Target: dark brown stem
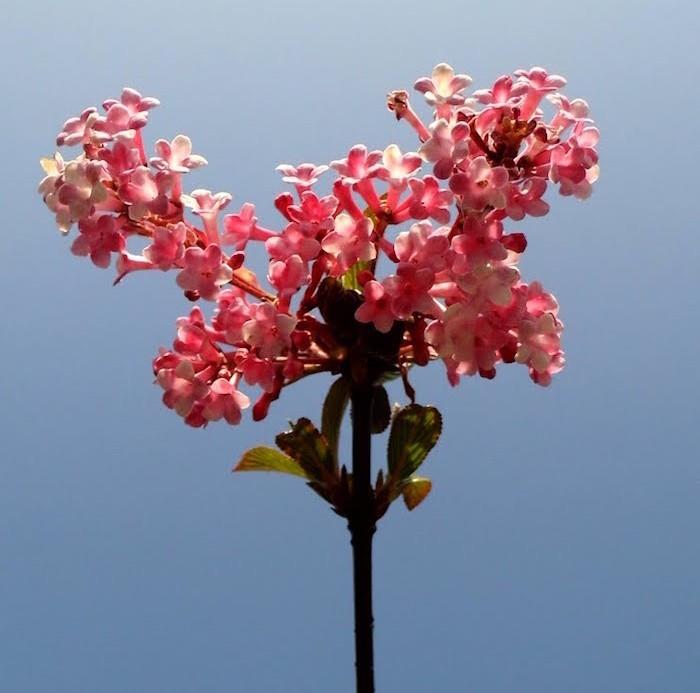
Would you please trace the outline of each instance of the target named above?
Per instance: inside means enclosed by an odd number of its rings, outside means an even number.
[[[352,495],[348,523],[353,551],[355,631],[357,693],[374,693],[372,578],[372,541],[375,530],[374,495],[371,483],[371,413],[372,391],[370,386],[353,385],[351,400],[352,414],[352,474]]]

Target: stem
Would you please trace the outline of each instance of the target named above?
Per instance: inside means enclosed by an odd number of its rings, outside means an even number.
[[[357,693],[374,693],[372,582],[372,540],[375,529],[373,490],[371,484],[371,415],[372,389],[367,385],[353,385],[351,398],[352,414],[352,474],[352,497],[348,523],[353,551],[355,633]]]

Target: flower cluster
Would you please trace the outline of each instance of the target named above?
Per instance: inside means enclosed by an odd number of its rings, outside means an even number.
[[[83,148],[79,156],[67,162],[58,154],[42,161],[46,176],[38,188],[63,233],[78,224],[72,252],[106,268],[114,258],[118,281],[131,272],[145,270],[175,271],[175,282],[190,301],[211,301],[214,310],[208,320],[198,302],[188,316],[178,319],[175,343],[154,359],[155,378],[164,391],[164,402],[195,427],[221,418],[235,425],[251,401],[240,389],[244,384],[261,390],[253,409],[254,419],[262,418],[283,387],[315,372],[348,372],[374,360],[372,368],[406,375],[408,367],[441,359],[454,386],[464,374],[493,378],[500,362],[525,364],[534,382],[545,386],[563,366],[557,301],[539,283],[523,283],[517,264],[527,245],[524,234],[505,230],[505,221],[545,215],[550,207],[543,197],[551,183],[563,195],[587,198],[598,175],[597,135],[584,100],[569,100],[560,91],[566,80],[537,67],[498,78],[491,88],[467,93],[471,78],[442,63],[414,85],[433,109],[430,123],[415,113],[406,91],[390,92],[387,104],[398,120],[405,120],[418,136],[417,152],[402,153],[395,144],[374,152],[359,144],[330,165],[282,165],[277,168],[294,192],[283,192],[273,201],[284,221],[279,229],[269,229],[259,223],[253,203],[225,215],[232,196],[200,189],[184,194],[182,176],[207,163],[185,135],[155,142],[155,155],[148,158],[141,133],[158,101],[126,88],[122,95],[65,122],[56,143]],[[263,242],[269,258],[266,289],[245,262],[246,245]],[[317,189],[322,175],[335,177],[323,193]]]

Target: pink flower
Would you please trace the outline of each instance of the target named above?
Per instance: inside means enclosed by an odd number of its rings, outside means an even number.
[[[157,226],[154,231],[153,236],[152,243],[143,250],[144,257],[160,269],[165,271],[179,264],[182,260],[185,250],[184,244],[187,234],[187,226],[181,222],[175,225],[163,226]]]
[[[281,261],[293,255],[296,255],[306,262],[315,259],[321,251],[321,244],[314,238],[307,237],[300,229],[299,224],[291,223],[286,228],[280,235],[271,237],[265,242],[266,249],[271,259]]]
[[[518,77],[519,82],[526,85],[527,91],[520,105],[520,113],[519,118],[523,120],[528,120],[535,112],[542,98],[547,94],[555,92],[560,88],[566,84],[566,80],[562,77],[558,75],[550,75],[544,68],[538,67],[534,67],[529,70],[517,70],[513,73]]]
[[[401,188],[405,187],[407,180],[415,174],[422,164],[422,160],[420,156],[412,151],[403,155],[397,145],[391,144],[386,148],[382,154],[382,161],[383,167],[379,170],[377,174],[379,178],[388,182],[392,187]]]
[[[283,175],[282,181],[295,185],[300,192],[309,188],[317,182],[320,175],[321,175],[330,168],[326,165],[318,166],[308,163],[303,163],[296,167],[288,164],[284,164],[277,166],[276,170]]]
[[[462,106],[465,102],[465,97],[461,92],[472,83],[472,78],[465,74],[456,74],[451,66],[445,63],[440,63],[433,70],[430,78],[426,77],[420,79],[414,84],[414,88],[425,95],[425,99],[429,104],[437,109],[438,117],[444,117],[451,112],[451,106]]]
[[[532,178],[525,181],[520,188],[514,185],[510,187],[506,198],[505,212],[510,218],[516,220],[522,220],[526,214],[537,217],[546,215],[549,210],[549,205],[545,201],[541,199],[547,188],[547,181],[541,178]]]
[[[196,424],[196,416],[189,423],[187,420],[196,404],[205,398],[209,391],[208,385],[197,377],[193,364],[190,360],[168,352],[163,352],[154,362],[154,369],[156,373],[156,381],[165,392],[163,396],[163,402],[167,408],[173,409],[191,425],[203,425],[204,421]]]
[[[382,283],[387,292],[392,298],[391,304],[395,317],[402,319],[408,319],[416,312],[431,315],[440,314],[442,310],[435,300],[428,293],[434,282],[434,272],[429,268],[410,263],[399,263],[395,275],[387,276]]]
[[[183,270],[179,272],[176,278],[177,285],[186,291],[196,291],[203,298],[207,300],[214,300],[220,287],[228,283],[233,275],[231,268],[222,263],[223,259],[221,249],[215,245],[210,245],[204,250],[198,247],[190,247],[185,251],[183,259]]]
[[[57,146],[72,146],[89,142],[93,136],[92,128],[98,117],[97,108],[91,107],[86,109],[77,117],[73,117],[65,121],[62,128],[56,139]]]
[[[516,362],[528,365],[531,378],[538,384],[546,386],[551,382],[551,376],[561,371],[564,365],[564,356],[560,347],[560,336],[562,329],[562,325],[557,319],[554,313],[548,312],[535,317],[529,317],[523,320],[518,329],[520,344],[515,357]]]
[[[334,227],[333,215],[338,207],[338,199],[332,195],[319,198],[312,191],[303,191],[301,195],[301,205],[290,204],[286,209],[287,215],[295,224],[301,233],[310,238],[322,236]]]
[[[364,145],[356,145],[351,148],[347,158],[331,162],[330,166],[335,169],[347,184],[355,184],[367,179],[375,177],[381,169],[382,152],[378,151],[373,151],[369,153]]]
[[[422,222],[414,224],[408,231],[398,234],[394,243],[394,248],[397,258],[402,262],[412,262],[429,268],[434,272],[439,272],[447,266],[450,244],[448,237],[450,231],[450,227],[433,228],[430,222]]]
[[[229,193],[223,192],[219,192],[215,194],[208,190],[202,189],[196,189],[189,195],[182,195],[181,200],[183,204],[191,209],[192,213],[200,217],[203,222],[205,232],[210,243],[219,243],[218,220],[218,216],[221,210],[225,208],[231,201],[232,197]]]
[[[251,319],[244,323],[242,327],[242,334],[245,341],[263,358],[272,358],[280,355],[291,346],[291,334],[297,322],[296,318],[284,313],[280,313],[270,302],[250,305]]]
[[[423,159],[434,163],[434,175],[440,179],[447,179],[451,174],[455,164],[464,159],[468,154],[468,143],[469,127],[467,123],[461,122],[451,125],[446,119],[439,119],[430,125],[430,138],[421,145],[418,152]]]
[[[283,260],[271,262],[268,271],[268,280],[272,286],[276,289],[280,298],[287,298],[294,294],[301,286],[307,282],[308,274],[305,263],[300,256],[295,254]]]
[[[268,359],[259,358],[254,354],[246,349],[242,349],[237,351],[235,360],[237,369],[241,372],[246,383],[251,386],[256,385],[260,387],[266,392],[273,392],[275,388],[275,379],[276,369],[274,364]]]
[[[109,266],[112,252],[119,253],[125,248],[125,239],[120,230],[120,225],[116,219],[108,214],[97,217],[93,217],[82,220],[79,224],[79,234],[75,239],[71,247],[71,253],[80,256],[88,256],[97,267],[105,268]]]
[[[560,195],[573,195],[581,199],[589,197],[592,191],[592,184],[598,179],[598,157],[595,147],[600,137],[597,128],[581,128],[580,133],[571,137],[568,142],[552,149],[551,158],[550,178],[554,182],[560,184]]]
[[[333,274],[337,275],[341,274],[358,261],[367,262],[375,259],[377,255],[376,248],[371,239],[374,224],[366,217],[356,221],[349,214],[341,213],[335,219],[334,231],[327,234],[322,243],[323,250],[333,256],[336,261]]]
[[[199,155],[192,154],[192,143],[189,137],[182,135],[178,135],[170,142],[163,139],[156,140],[155,149],[158,156],[150,158],[150,163],[155,169],[177,173],[186,173],[193,169],[201,167],[207,164],[206,159]]]
[[[107,178],[103,163],[79,158],[65,164],[58,153],[54,159],[43,159],[41,163],[47,175],[41,182],[39,189],[48,208],[55,214],[58,226],[65,234],[70,228],[72,223],[89,217],[104,203],[108,202],[108,193],[103,183]]]
[[[520,97],[527,92],[527,84],[524,82],[513,82],[512,77],[508,75],[504,75],[498,78],[491,89],[478,90],[474,92],[474,96],[480,103],[488,105],[494,108],[512,107],[518,103]]]
[[[168,192],[170,185],[170,178],[168,173],[154,173],[144,166],[140,166],[123,176],[118,192],[122,201],[129,205],[128,213],[130,218],[137,221],[146,216],[149,212],[162,215],[166,213],[169,205]]]
[[[235,288],[220,291],[217,300],[217,307],[212,322],[214,329],[221,333],[223,339],[231,345],[243,340],[242,331],[243,324],[251,318],[250,307],[244,298],[241,290]]]
[[[388,333],[391,329],[395,320],[395,316],[392,306],[392,298],[388,293],[384,286],[375,280],[370,280],[364,286],[364,301],[355,312],[355,317],[359,322],[366,323],[373,323],[376,329],[383,333]]]
[[[208,421],[216,421],[224,418],[229,424],[236,425],[240,423],[242,411],[250,406],[250,399],[236,388],[234,381],[235,377],[230,379],[218,378],[211,384],[209,394],[204,403],[201,416]]]
[[[411,217],[421,220],[429,217],[434,219],[439,223],[444,224],[448,222],[450,218],[449,206],[452,204],[454,197],[451,191],[440,189],[438,180],[432,176],[427,176],[422,179],[413,178],[408,181],[411,193],[409,212]]]
[[[160,104],[156,98],[142,97],[140,93],[130,88],[125,88],[119,101],[112,99],[106,100],[103,104],[106,114],[97,118],[93,125],[92,139],[103,142],[115,139],[129,140],[135,137],[136,131],[144,127],[147,122],[149,109]]]
[[[507,169],[501,166],[491,167],[485,156],[479,156],[471,161],[459,171],[450,178],[450,187],[453,192],[461,197],[463,206],[476,210],[481,210],[488,206],[501,210],[506,204],[506,197],[505,193],[509,180],[509,175]]]

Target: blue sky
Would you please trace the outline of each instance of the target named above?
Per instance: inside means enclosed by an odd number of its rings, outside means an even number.
[[[146,131],[151,140],[186,132],[211,165],[191,175],[188,185],[232,192],[236,203],[255,201],[262,220],[274,223],[273,196],[280,188],[277,163],[339,159],[352,144],[412,146],[411,136],[384,109],[384,97],[446,60],[484,87],[503,72],[539,64],[568,77],[568,95],[588,99],[601,132],[601,181],[588,203],[554,197],[548,217],[510,227],[528,231],[530,245],[521,265],[526,279],[539,279],[560,299],[568,367],[548,390],[532,386],[523,368],[502,368],[495,382],[472,379],[451,390],[439,365],[415,374],[419,400],[441,407],[446,431],[424,470],[435,482],[431,497],[413,515],[396,505],[382,523],[376,543],[377,692],[578,693],[691,693],[700,678],[700,472],[698,468],[698,240],[697,223],[698,12],[690,2],[489,3],[329,2],[197,3],[197,9],[150,1],[94,8],[73,1],[16,3],[5,11],[0,47],[4,61],[4,232],[0,234],[3,386],[0,414],[0,682],[11,693],[343,692],[353,690],[350,555],[345,526],[294,478],[229,474],[240,451],[271,440],[291,417],[317,417],[327,379],[310,380],[285,394],[264,423],[191,430],[161,404],[149,368],[153,353],[172,339],[174,319],[188,309],[168,276],[137,275],[113,289],[110,275],[71,255],[36,194],[39,158],[53,152],[53,139],[64,119],[130,85],[163,101]]]

